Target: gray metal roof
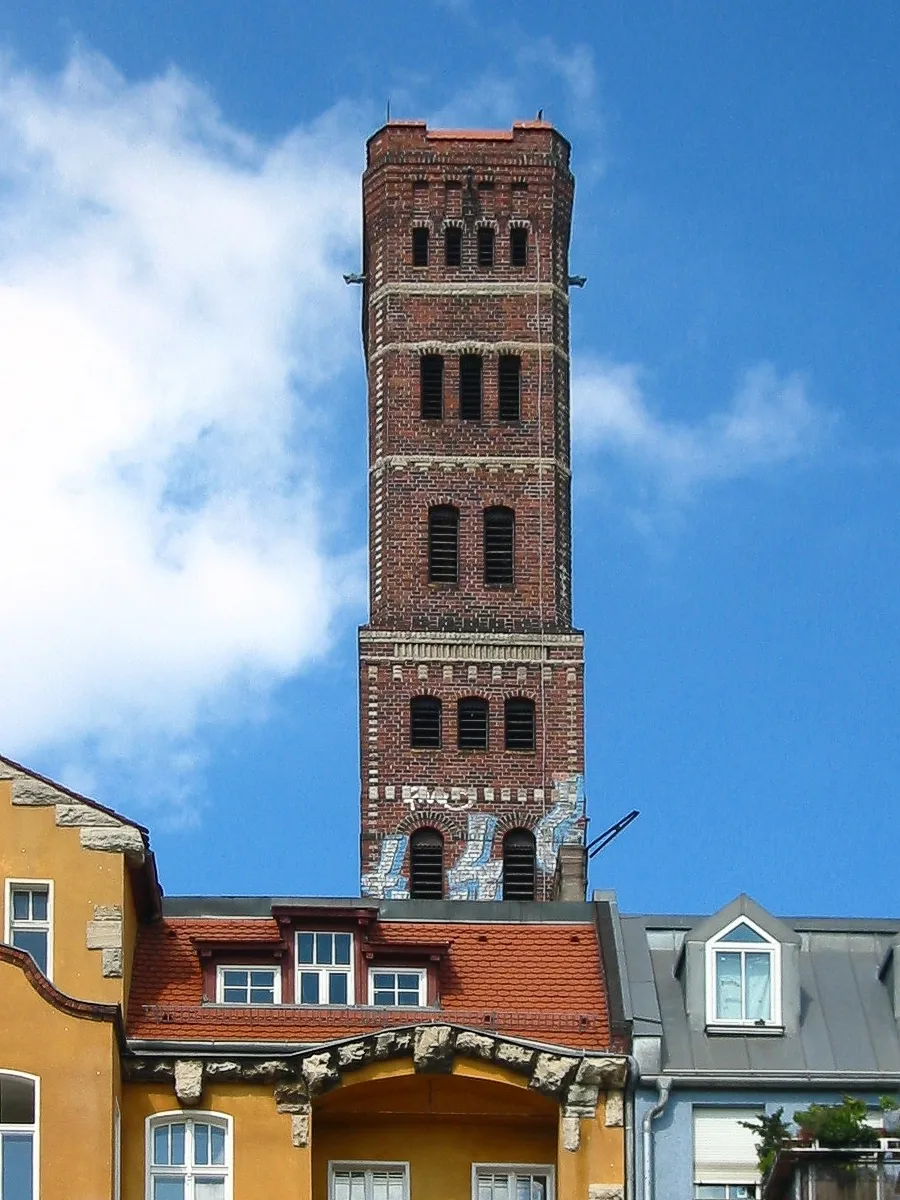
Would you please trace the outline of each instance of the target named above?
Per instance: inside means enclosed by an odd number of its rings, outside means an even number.
[[[645,1075],[666,1074],[710,1083],[745,1082],[839,1082],[879,1077],[886,1083],[900,1081],[900,1024],[894,1014],[896,981],[891,957],[900,932],[900,920],[780,918],[781,925],[800,937],[796,972],[790,980],[785,973],[785,987],[799,985],[799,1019],[794,1023],[786,1022],[785,1032],[707,1033],[702,1021],[690,1020],[685,1000],[683,945],[695,931],[705,938],[711,933],[710,917],[621,916],[621,939],[635,1049]]]

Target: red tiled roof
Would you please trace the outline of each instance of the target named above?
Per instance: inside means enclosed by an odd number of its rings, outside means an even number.
[[[141,929],[135,959],[128,1017],[128,1036],[141,1039],[304,1042],[324,1041],[423,1020],[448,1019],[464,1025],[477,1025],[536,1040],[575,1047],[607,1048],[611,1041],[601,961],[594,928],[587,924],[551,924],[387,922],[373,924],[367,935],[381,947],[445,942],[450,948],[438,967],[440,1010],[389,1010],[364,1007],[342,1009],[281,1006],[274,1008],[221,1007],[202,1003],[202,969],[192,938],[209,945],[213,941],[270,943],[280,935],[274,919],[169,918]]]

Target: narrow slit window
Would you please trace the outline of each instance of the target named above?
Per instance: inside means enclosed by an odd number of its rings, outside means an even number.
[[[494,267],[494,244],[495,238],[494,229],[489,226],[480,226],[477,232],[477,250],[479,267]]]
[[[449,267],[459,267],[462,263],[462,229],[453,226],[446,228],[444,236],[445,265]]]
[[[533,701],[527,698],[515,697],[506,699],[504,708],[505,726],[505,746],[506,750],[533,751],[535,747],[535,707]]]
[[[439,355],[423,355],[420,359],[420,411],[422,419],[431,420],[440,420],[443,416],[443,357]]]
[[[461,419],[468,420],[480,421],[482,416],[482,358],[478,355],[464,355],[460,357],[459,368],[459,406]]]
[[[441,701],[435,697],[427,696],[413,697],[410,703],[410,744],[412,748],[423,749],[439,749],[441,745]]]
[[[484,511],[484,581],[486,585],[500,587],[514,585],[514,514],[511,509],[503,507],[494,507]]]
[[[534,835],[529,830],[512,830],[504,836],[502,852],[502,891],[504,900],[530,901],[535,899],[536,889],[536,847]]]
[[[510,265],[514,267],[523,267],[527,266],[528,230],[525,226],[513,226],[510,230]]]
[[[521,370],[520,356],[505,354],[499,356],[498,365],[498,414],[500,421],[517,422],[520,418]]]
[[[434,583],[450,583],[454,584],[458,582],[459,536],[459,510],[451,506],[439,506],[429,509],[428,546],[428,581]]]
[[[415,831],[410,837],[410,894],[412,899],[442,899],[444,890],[444,838],[438,830],[431,828],[424,828]]]
[[[414,267],[427,267],[429,258],[429,230],[425,227],[417,227],[413,229],[412,238],[412,255]]]
[[[474,697],[468,697],[458,701],[457,725],[458,749],[487,749],[489,740],[489,705],[485,699]]]

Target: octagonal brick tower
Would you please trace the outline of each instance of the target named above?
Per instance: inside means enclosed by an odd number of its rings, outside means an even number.
[[[370,620],[359,632],[361,716],[361,850],[363,894],[382,898],[551,899],[558,846],[584,843],[583,738],[583,636],[571,623],[568,252],[573,191],[569,143],[548,124],[537,120],[501,132],[433,131],[420,122],[390,122],[370,138],[364,180],[363,333],[368,377]]]

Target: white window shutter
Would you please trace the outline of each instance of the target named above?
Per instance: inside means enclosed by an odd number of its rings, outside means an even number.
[[[739,1183],[750,1184],[759,1181],[758,1160],[755,1134],[740,1123],[761,1115],[763,1109],[694,1107],[694,1180],[698,1183]]]

